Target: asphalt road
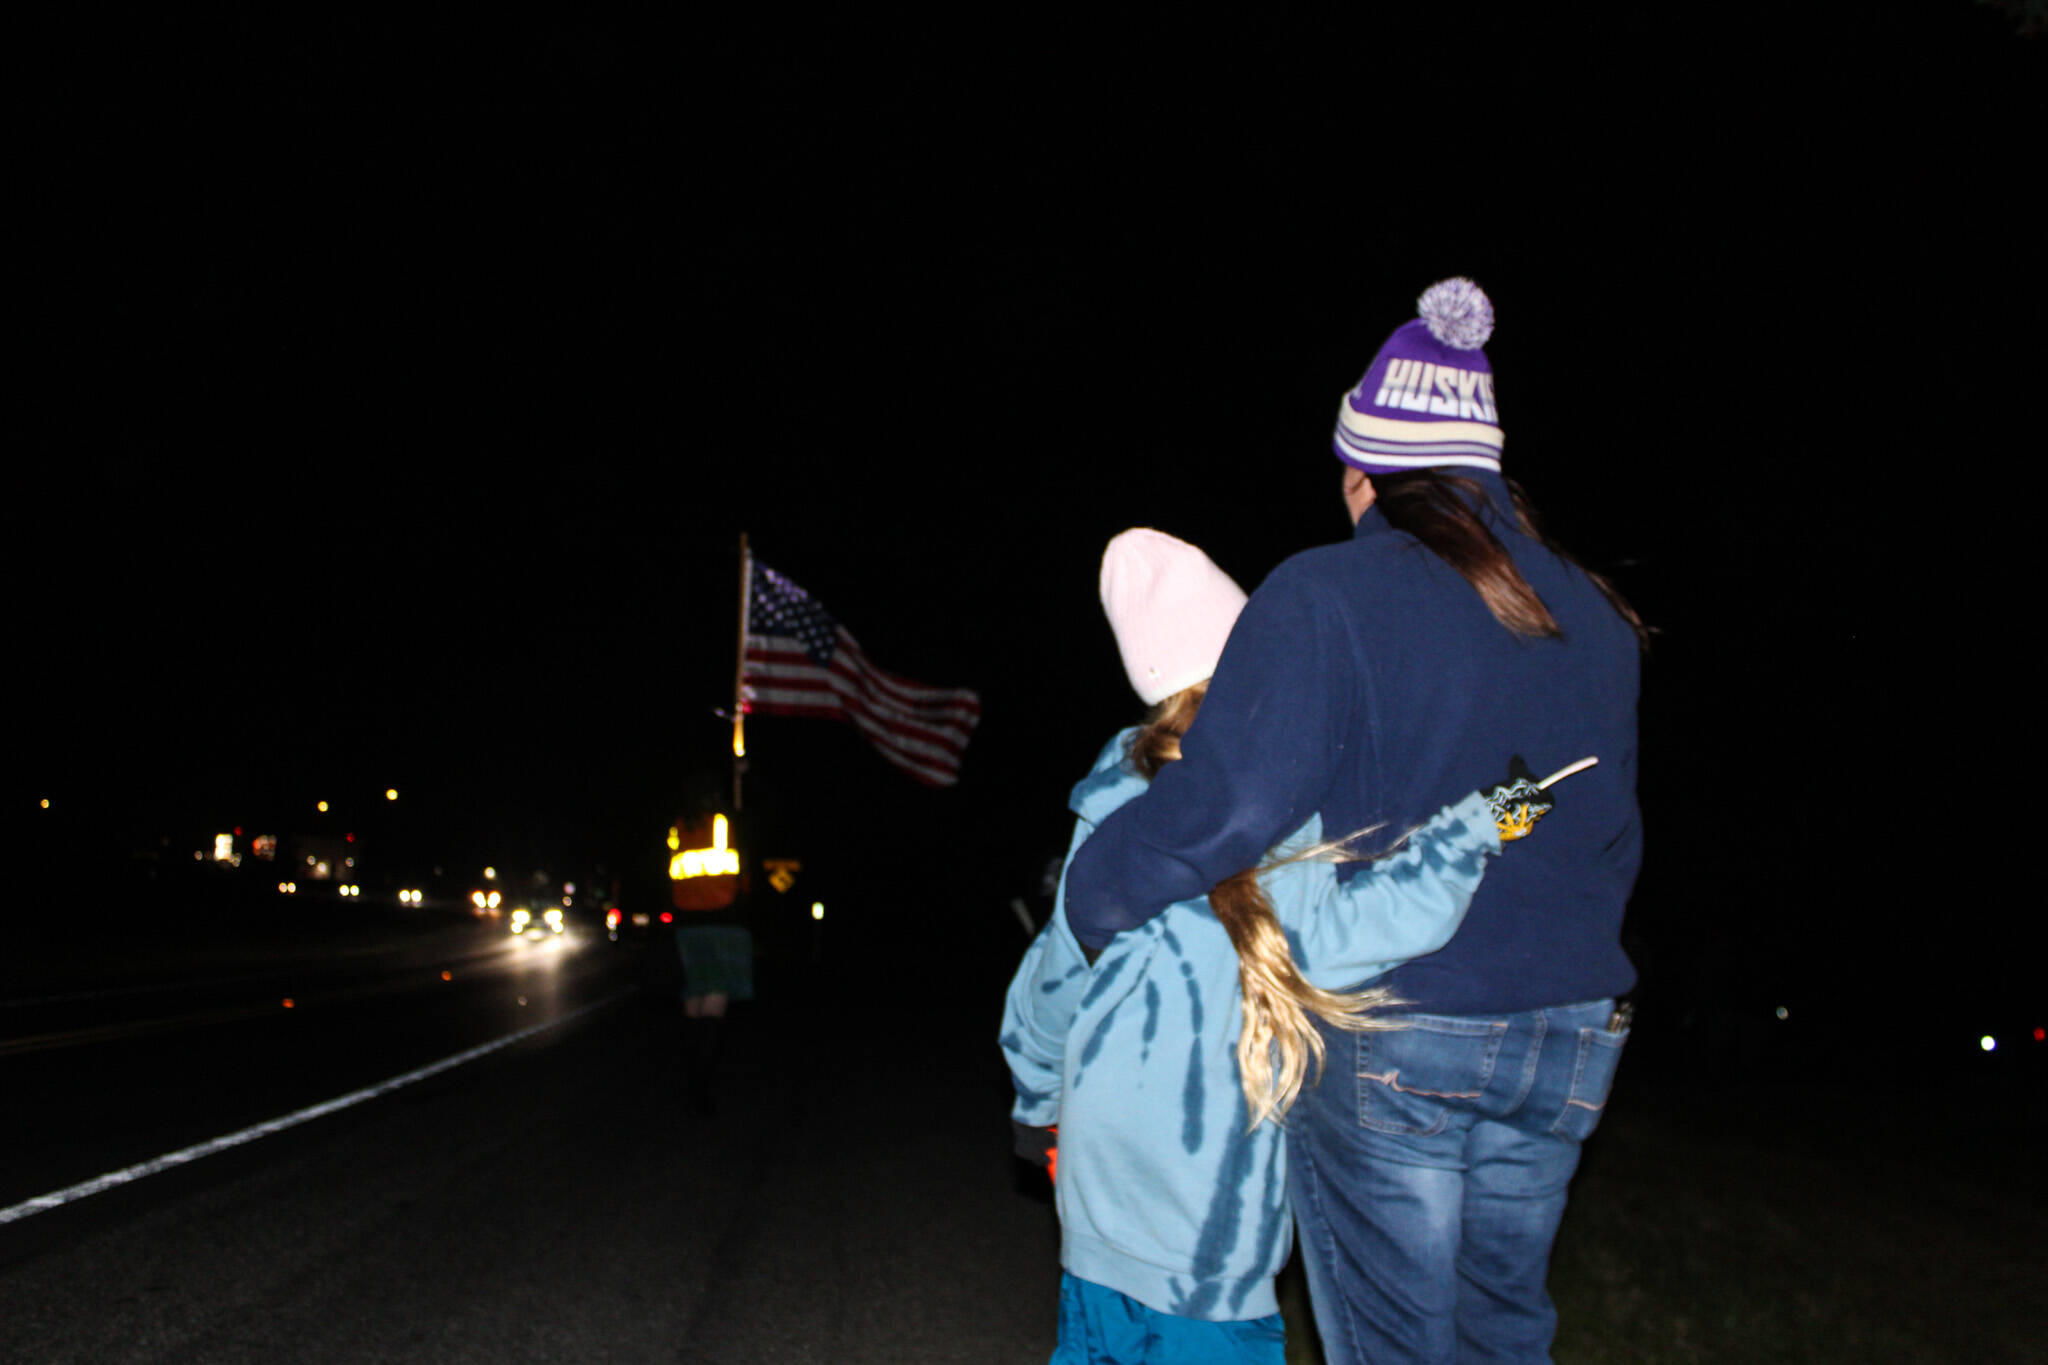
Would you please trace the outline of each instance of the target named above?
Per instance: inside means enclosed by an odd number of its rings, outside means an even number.
[[[712,1116],[688,1104],[673,1002],[640,986],[630,952],[598,943],[551,960],[493,954],[330,975],[285,1011],[268,978],[94,1006],[103,1019],[186,1023],[54,1044],[46,1040],[86,1026],[55,1003],[2,1020],[10,1037],[47,1041],[0,1055],[0,1091],[9,1097],[0,1207],[300,1108],[581,1008],[572,1020],[392,1093],[249,1143],[0,1227],[0,1361],[45,1363],[327,1361],[1043,1362],[1054,1344],[1057,1232],[1049,1203],[1008,1153],[1005,1080],[993,1043],[995,1006],[972,996],[881,1005],[846,972],[784,981],[730,1021]],[[246,998],[245,1015],[194,1022]]]

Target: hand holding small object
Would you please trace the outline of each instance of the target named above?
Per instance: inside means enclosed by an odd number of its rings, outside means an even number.
[[[1012,1118],[1013,1148],[1017,1156],[1045,1170],[1049,1178],[1056,1182],[1058,1125],[1044,1126],[1026,1125]]]
[[[1555,807],[1555,798],[1547,794],[1549,787],[1564,778],[1598,763],[1597,757],[1584,758],[1537,782],[1522,755],[1511,757],[1507,779],[1482,792],[1503,843],[1523,838],[1533,831],[1535,824]]]

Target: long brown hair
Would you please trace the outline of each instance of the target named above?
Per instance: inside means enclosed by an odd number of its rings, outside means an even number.
[[[1371,1013],[1402,1003],[1381,987],[1357,993],[1329,992],[1303,978],[1259,876],[1280,865],[1309,859],[1334,860],[1346,857],[1346,840],[1334,840],[1297,853],[1277,863],[1242,870],[1217,885],[1209,895],[1211,906],[1230,938],[1239,960],[1242,1022],[1236,1053],[1252,1129],[1269,1117],[1278,1123],[1298,1096],[1312,1058],[1319,1078],[1325,1061],[1325,1044],[1310,1015],[1348,1032],[1400,1027]],[[1161,701],[1128,747],[1131,764],[1148,780],[1181,755],[1180,740],[1198,712],[1207,688],[1206,680]]]
[[[1157,704],[1148,715],[1145,723],[1129,745],[1128,756],[1139,774],[1149,782],[1166,764],[1181,758],[1181,738],[1192,723],[1206,694],[1208,683],[1206,679],[1169,696]]]
[[[1562,638],[1562,628],[1474,507],[1486,497],[1477,481],[1433,467],[1371,476],[1377,504],[1390,525],[1413,536],[1468,581],[1500,624],[1514,634],[1528,638]],[[1639,647],[1647,647],[1649,632],[1638,613],[1606,577],[1585,567],[1542,531],[1530,500],[1515,481],[1506,479],[1516,526],[1550,552],[1583,572],[1637,636]]]

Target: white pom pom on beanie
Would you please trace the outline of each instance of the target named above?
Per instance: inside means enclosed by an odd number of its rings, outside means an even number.
[[[1243,590],[1200,549],[1161,531],[1135,527],[1111,539],[1103,555],[1100,578],[1100,595],[1133,688],[1146,704],[1154,704],[1212,676],[1231,630],[1247,598]]]

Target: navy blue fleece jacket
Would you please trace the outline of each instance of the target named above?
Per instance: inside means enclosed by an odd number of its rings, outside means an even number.
[[[1445,948],[1402,965],[1380,981],[1419,1010],[1450,1015],[1502,1013],[1617,995],[1632,986],[1635,974],[1619,944],[1620,921],[1641,862],[1642,834],[1636,797],[1638,650],[1634,634],[1587,576],[1518,530],[1505,484],[1491,472],[1465,471],[1484,489],[1481,512],[1563,629],[1563,639],[1524,639],[1505,630],[1458,572],[1369,508],[1350,541],[1303,552],[1280,565],[1252,596],[1236,624],[1179,761],[1164,769],[1147,792],[1110,815],[1076,853],[1066,873],[1065,912],[1076,939],[1093,949],[1256,861],[1313,813],[1331,833],[1381,826],[1361,847],[1382,848],[1470,790],[1477,774],[1504,773],[1519,752],[1539,775],[1591,754],[1600,765],[1559,785],[1559,805],[1525,847],[1493,869],[1475,896],[1462,929]]]

